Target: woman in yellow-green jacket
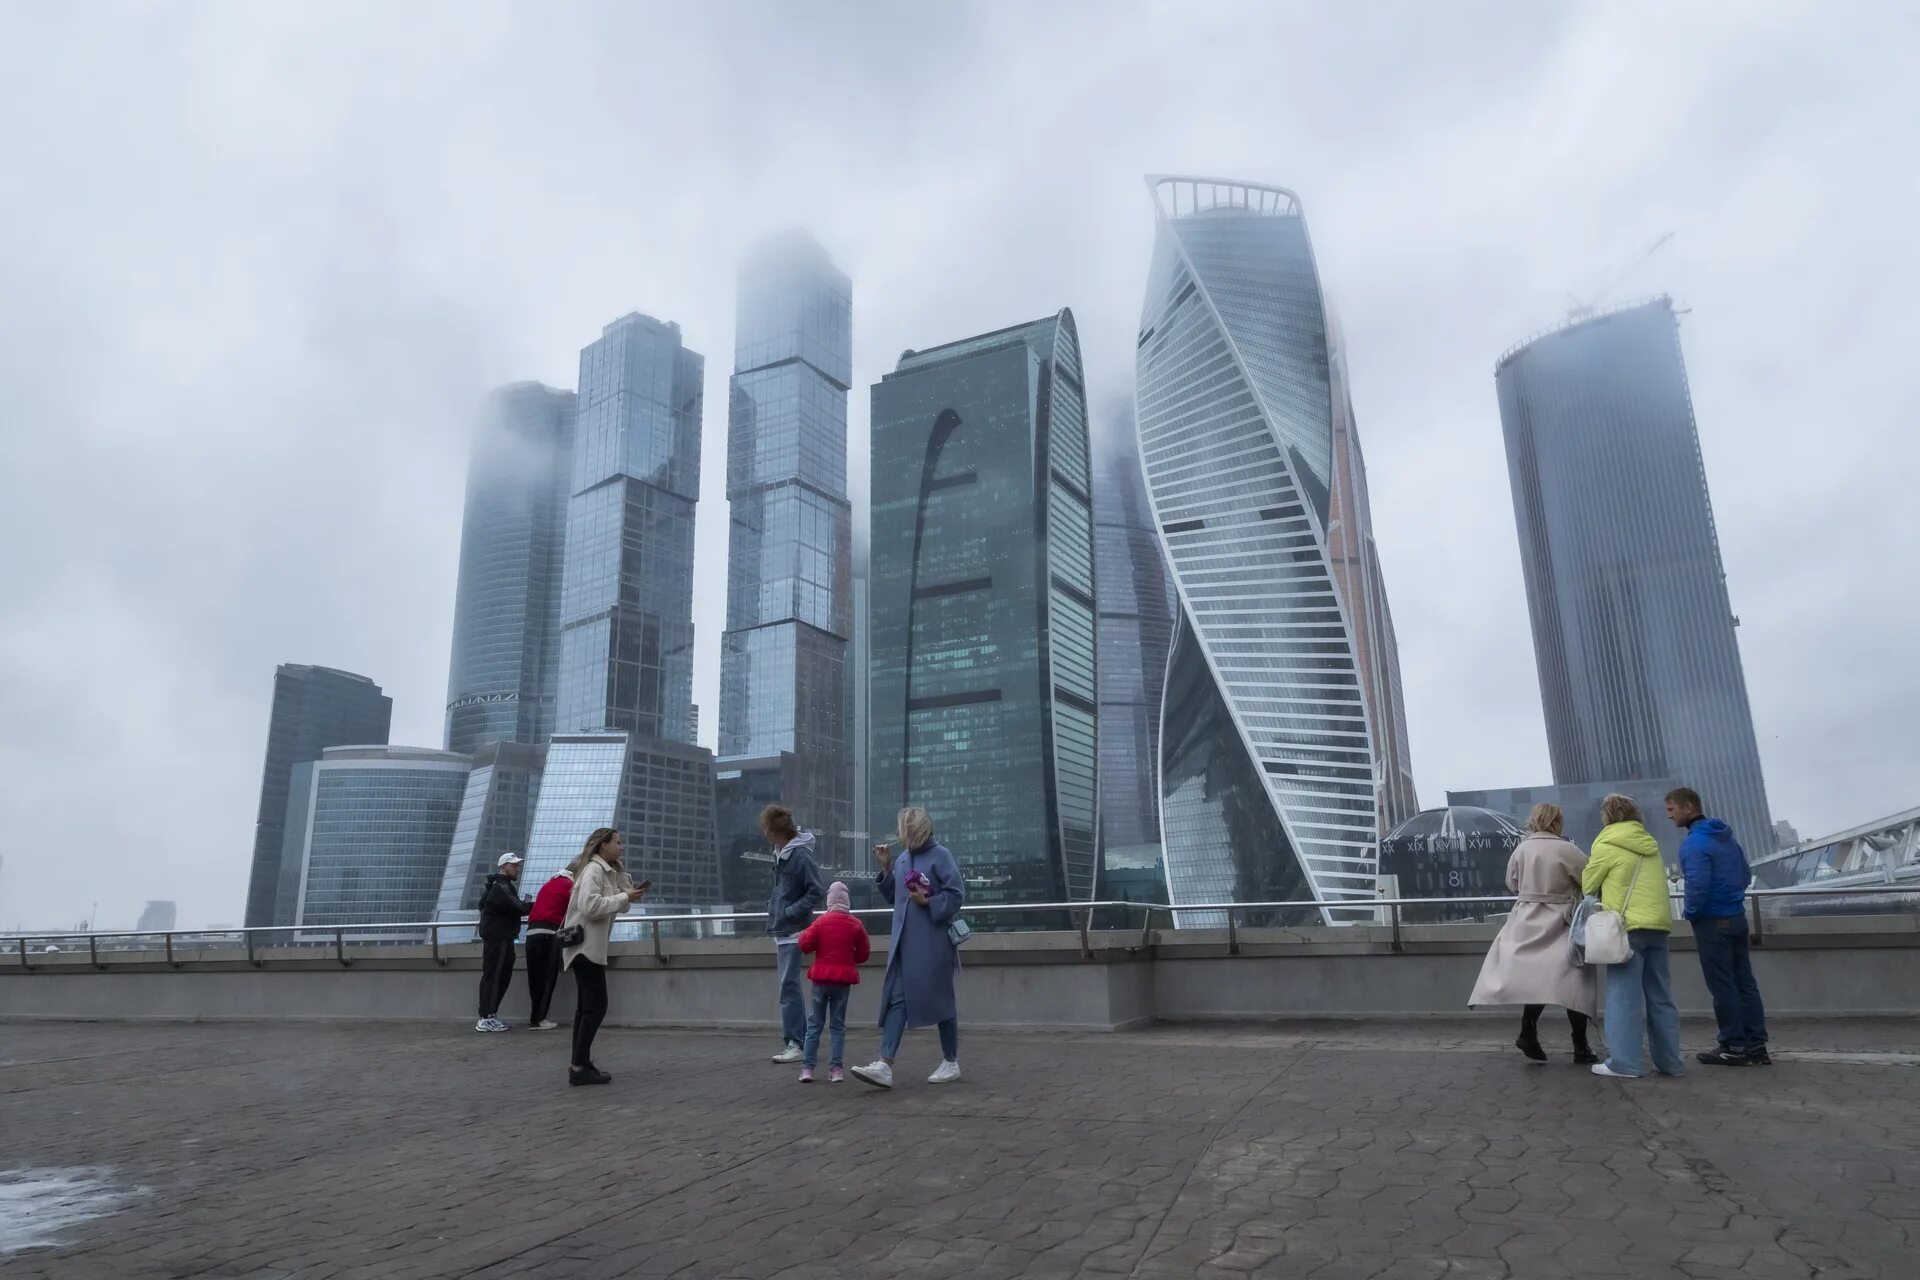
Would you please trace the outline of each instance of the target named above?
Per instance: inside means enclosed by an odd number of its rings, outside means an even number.
[[[1583,892],[1599,896],[1604,907],[1623,913],[1632,952],[1624,963],[1608,967],[1605,1003],[1605,1031],[1610,1057],[1592,1068],[1594,1075],[1632,1079],[1643,1074],[1642,1023],[1656,1069],[1665,1075],[1679,1075],[1682,1070],[1678,1012],[1670,991],[1669,940],[1672,924],[1666,872],[1657,841],[1644,827],[1637,805],[1625,795],[1607,795],[1602,805],[1603,829],[1595,839],[1583,875]]]

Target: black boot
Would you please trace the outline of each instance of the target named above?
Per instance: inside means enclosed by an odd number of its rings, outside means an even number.
[[[1547,1055],[1539,1041],[1537,1031],[1537,1020],[1544,1006],[1534,1005],[1524,1006],[1522,1026],[1518,1037],[1515,1042],[1516,1047],[1531,1061],[1542,1062],[1547,1061]]]
[[[1568,1014],[1571,1027],[1574,1053],[1574,1062],[1579,1065],[1591,1065],[1597,1063],[1599,1059],[1590,1048],[1588,1037],[1590,1020],[1585,1014],[1569,1009]]]

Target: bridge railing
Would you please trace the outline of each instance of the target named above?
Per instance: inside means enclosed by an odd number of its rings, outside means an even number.
[[[1185,930],[1225,930],[1230,955],[1240,952],[1240,935],[1250,914],[1267,917],[1266,927],[1317,927],[1309,922],[1275,922],[1282,913],[1337,913],[1344,918],[1334,926],[1387,926],[1392,951],[1404,949],[1403,926],[1418,923],[1425,931],[1478,921],[1407,921],[1405,908],[1457,907],[1467,903],[1506,908],[1517,900],[1511,895],[1370,899],[1155,904],[1112,900],[1026,904],[969,904],[962,913],[970,919],[1011,917],[1014,931],[1030,916],[1042,927],[1063,923],[1079,937],[1081,954],[1091,957],[1093,930],[1131,929],[1137,915],[1141,946],[1151,944],[1156,919]],[[442,949],[443,934],[451,930],[463,941],[471,940],[476,920],[433,921],[271,926],[234,929],[41,932],[0,935],[0,950],[21,968],[34,970],[36,957],[86,950],[92,966],[103,969],[116,954],[149,953],[156,938],[166,963],[181,968],[180,951],[241,950],[252,966],[263,967],[262,947],[330,950],[340,966],[352,965],[347,946],[428,946],[433,959],[443,966],[452,962]],[[765,922],[765,912],[717,911],[646,915],[614,921],[627,940],[651,941],[656,956],[663,955],[665,939],[738,936],[718,925]],[[1920,883],[1836,887],[1808,886],[1749,890],[1749,925],[1755,945],[1765,945],[1766,919],[1762,903],[1799,899],[1897,898],[1908,911],[1920,904],[1906,901],[1920,894]],[[856,910],[854,916],[883,919],[892,915],[891,907]]]

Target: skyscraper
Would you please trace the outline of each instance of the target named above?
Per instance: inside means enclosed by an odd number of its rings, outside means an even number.
[[[713,905],[719,891],[714,831],[712,754],[696,745],[691,685],[694,510],[699,488],[703,357],[683,347],[678,326],[634,313],[605,326],[602,338],[582,350],[562,599],[559,707],[540,787],[524,874],[536,884],[570,860],[597,826],[616,826],[627,836],[627,863],[637,877],[655,881],[654,900],[671,906]]]
[[[447,749],[468,754],[491,742],[544,743],[553,732],[559,660],[559,616],[576,410],[575,394],[528,382],[501,387],[489,397],[473,441],[466,495],[448,691],[445,738]]]
[[[682,345],[679,326],[634,313],[605,326],[602,338],[583,349],[561,609],[561,664],[557,731],[570,733],[610,728],[681,742],[693,742],[691,682],[694,519],[700,472],[703,357]]]
[[[1766,848],[1772,828],[1752,721],[1673,308],[1666,297],[1570,324],[1510,350],[1495,367],[1553,773],[1557,785],[1676,778],[1701,791],[1712,813],[1729,821],[1750,850]]]
[[[287,808],[291,770],[296,764],[318,760],[325,748],[342,745],[387,743],[393,703],[370,678],[339,670],[301,664],[283,664],[277,668],[245,916],[247,928],[293,924],[299,869],[284,862]]]
[[[759,806],[774,799],[792,809],[801,827],[815,831],[823,866],[852,866],[842,832],[852,827],[851,686],[849,682],[851,511],[847,496],[847,394],[850,375],[850,282],[811,238],[797,231],[763,245],[744,265],[739,288],[735,370],[730,382],[727,490],[730,505],[727,630],[722,641],[718,767],[724,863],[734,873],[741,852],[765,847],[756,822]],[[762,872],[749,877],[756,896],[764,891]]]
[[[1375,896],[1377,838],[1412,811],[1397,656],[1373,539],[1337,331],[1329,320],[1299,200],[1285,189],[1222,179],[1152,176],[1158,233],[1137,345],[1136,408],[1146,480],[1181,602],[1164,695],[1161,744],[1162,826],[1172,903],[1295,900],[1362,903]],[[1367,918],[1329,904],[1316,911],[1275,913],[1280,920]]]
[[[1131,397],[1105,413],[1105,428],[1096,438],[1096,463],[1093,493],[1098,612],[1102,883],[1109,871],[1154,869],[1162,858],[1158,770],[1161,703],[1177,598],[1157,533],[1140,465]]]
[[[874,831],[891,834],[900,805],[923,804],[960,854],[975,901],[1057,901],[1090,897],[1096,874],[1098,731],[1089,441],[1078,338],[1069,310],[1056,316],[920,352],[909,352],[872,390],[870,798]]]
[[[289,802],[289,847],[299,868],[294,925],[326,926],[426,921],[435,907],[471,763],[464,755],[418,747],[329,747],[318,761],[299,764],[294,774],[299,784]]]

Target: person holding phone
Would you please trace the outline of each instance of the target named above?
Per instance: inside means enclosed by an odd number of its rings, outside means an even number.
[[[573,1026],[569,1084],[574,1085],[607,1084],[612,1077],[592,1064],[592,1044],[607,1011],[606,968],[613,920],[645,896],[650,887],[650,880],[635,885],[623,867],[623,838],[616,829],[602,828],[593,832],[579,855],[567,866],[574,875],[574,887],[567,906],[566,927],[580,926],[580,940],[563,950],[562,965],[574,972],[577,998]]]
[[[852,1072],[858,1080],[886,1090],[893,1086],[893,1064],[907,1028],[934,1024],[938,1027],[943,1059],[928,1081],[940,1085],[959,1081],[957,1013],[953,981],[960,957],[949,931],[964,904],[964,882],[954,854],[934,839],[932,818],[923,807],[904,807],[898,814],[898,833],[903,851],[896,856],[890,844],[875,845],[877,888],[894,909],[888,958],[881,995],[879,1024],[883,1032],[879,1059]]]

